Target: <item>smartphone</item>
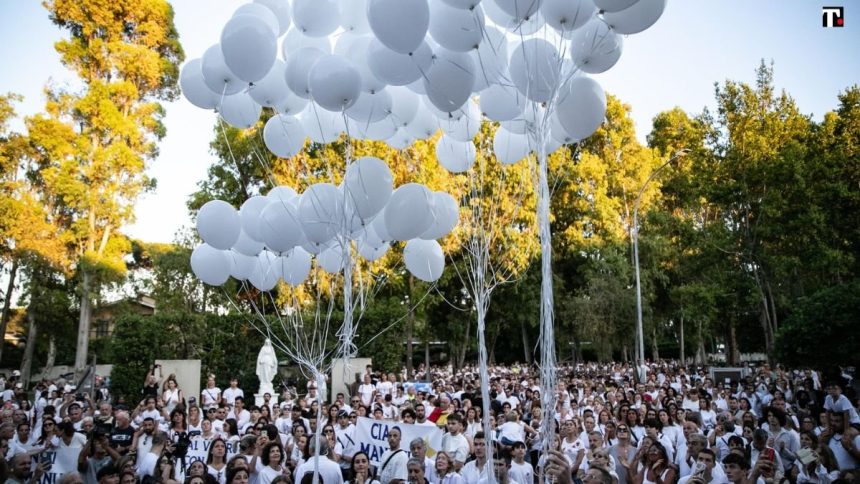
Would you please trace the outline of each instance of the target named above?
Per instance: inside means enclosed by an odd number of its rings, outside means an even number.
[[[763,471],[762,475],[767,478],[772,478],[774,473],[773,468],[775,464],[775,451],[771,448],[767,448],[761,454],[759,458],[765,459],[772,464],[770,470]]]
[[[43,453],[40,458],[40,462],[43,466],[46,473],[50,471],[52,467],[54,454],[52,453]]]

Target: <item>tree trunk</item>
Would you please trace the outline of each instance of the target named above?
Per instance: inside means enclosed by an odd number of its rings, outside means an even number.
[[[406,360],[407,380],[412,382],[413,374],[413,336],[415,319],[414,316],[414,312],[411,305],[408,308],[406,331]],[[413,276],[410,274],[408,278],[408,284],[410,299],[411,300],[413,285]]]
[[[622,361],[629,361],[628,356],[628,347],[627,345],[623,345],[622,350]]]
[[[425,349],[425,379],[427,382],[431,382],[430,375],[430,358],[429,339],[429,335],[425,340],[425,345],[424,351]]]
[[[680,355],[681,366],[686,365],[685,350],[685,345],[684,322],[684,317],[681,315],[679,324],[680,334]]]
[[[697,341],[698,339],[695,361],[696,365],[701,365],[705,363],[707,359],[706,356],[706,352],[704,343],[704,339],[702,333],[702,324],[700,320],[697,324]]]
[[[10,308],[18,267],[18,259],[14,257],[12,267],[9,274],[9,279],[3,305],[2,314],[0,317],[0,332],[3,338],[0,342],[0,361],[2,361],[2,355],[5,344],[5,336],[10,316]]]
[[[21,365],[21,381],[24,385],[24,389],[29,389],[31,368],[33,355],[36,343],[37,333],[36,316],[34,312],[28,309],[27,315],[28,327],[28,332],[27,341],[24,354]]]
[[[467,318],[464,340],[460,349],[459,354],[455,360],[455,364],[456,366],[455,370],[463,367],[466,355],[467,350],[469,346],[470,328],[471,322],[471,318]]]
[[[49,338],[49,347],[45,366],[42,373],[43,377],[47,377],[52,370],[55,363],[56,355],[56,343],[54,334],[51,334]]]
[[[529,365],[531,365],[532,359],[530,348],[531,348],[528,336],[528,332],[524,321],[521,321],[521,330],[524,353],[525,362]]]
[[[81,293],[79,322],[74,370],[76,379],[82,376],[82,374],[87,365],[88,345],[89,340],[91,308],[90,299],[90,276],[86,271],[82,271]]]
[[[656,328],[654,328],[652,332],[652,353],[653,361],[659,361],[660,357],[659,354],[659,350],[657,340],[657,335]]]
[[[739,362],[739,352],[737,339],[736,326],[734,321],[731,321],[729,327],[729,336],[728,351],[726,357],[728,364],[732,366],[737,366]]]

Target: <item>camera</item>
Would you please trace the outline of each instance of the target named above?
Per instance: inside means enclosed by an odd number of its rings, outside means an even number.
[[[188,452],[189,447],[191,443],[191,439],[188,433],[184,432],[179,434],[179,438],[173,447],[173,451],[169,453],[171,457],[182,459],[186,457]]]
[[[112,433],[113,429],[113,423],[97,419],[94,422],[94,426],[93,433],[95,438],[99,438],[106,435],[108,436]]]

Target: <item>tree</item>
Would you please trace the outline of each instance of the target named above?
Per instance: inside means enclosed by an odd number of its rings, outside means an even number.
[[[47,0],[43,4],[57,26],[68,31],[71,36],[55,44],[63,64],[80,77],[84,88],[79,93],[48,87],[47,113],[26,120],[37,165],[30,175],[43,192],[42,201],[68,241],[68,250],[78,285],[80,305],[75,368],[81,371],[87,360],[91,302],[105,282],[121,280],[125,270],[122,257],[131,247],[118,233],[122,226],[133,219],[133,205],[140,193],[155,186],[145,173],[146,163],[158,155],[157,142],[166,134],[162,121],[165,112],[157,101],[174,99],[178,93],[178,66],[184,57],[173,22],[173,8],[164,0],[102,2],[67,0]]]

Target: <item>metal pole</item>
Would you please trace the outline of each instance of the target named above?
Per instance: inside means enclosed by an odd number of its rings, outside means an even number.
[[[689,149],[682,149],[677,152],[669,159],[651,173],[640,189],[634,205],[633,218],[633,225],[631,229],[631,236],[633,243],[635,273],[636,291],[637,325],[638,346],[637,350],[638,364],[639,367],[643,366],[645,361],[643,323],[641,291],[640,270],[638,247],[638,237],[639,233],[638,212],[642,197],[647,186],[655,177],[661,171],[679,157],[687,153]]]

